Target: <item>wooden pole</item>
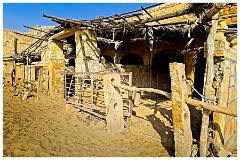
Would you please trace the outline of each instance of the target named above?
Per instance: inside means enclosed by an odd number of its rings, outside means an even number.
[[[13,86],[15,87],[16,83],[15,85],[16,70],[16,63],[17,49],[17,43],[18,39],[16,38],[14,38],[14,51],[13,66],[12,81]]]
[[[214,90],[212,86],[212,84],[214,76],[214,61],[213,57],[214,51],[214,45],[215,37],[218,23],[218,19],[217,21],[216,18],[218,15],[216,15],[212,21],[212,26],[209,33],[206,44],[207,52],[206,65],[205,78],[204,95],[207,98],[212,98],[212,97],[214,94]],[[208,132],[209,120],[209,116],[210,112],[209,111],[204,109],[203,111],[202,118],[202,123],[200,137],[200,157],[206,157],[207,153],[208,146],[207,145]]]
[[[173,62],[175,63],[170,63],[171,88],[172,92],[172,110],[173,128],[174,132],[175,150],[175,156],[178,157],[190,157],[191,155],[192,138],[192,134],[190,120],[190,112],[188,107],[186,103],[185,102],[185,96],[187,96],[187,87],[186,83],[184,79],[185,75],[185,68],[184,64]]]
[[[189,98],[185,98],[185,102],[190,105],[200,107],[204,109],[204,110],[211,111],[224,114],[227,115],[237,117],[237,112],[233,110],[229,109],[227,109],[221,106],[215,105],[205,102],[200,101],[193,99]]]
[[[227,115],[237,117],[237,112],[233,110],[227,109],[229,110],[224,109],[224,107],[218,105],[214,105],[209,103],[197,100],[191,98],[185,97],[185,102],[190,105],[194,107],[200,107],[204,109],[205,110],[211,111],[224,114]],[[171,93],[156,89],[152,88],[142,88],[132,87],[117,83],[118,82],[113,81],[112,84],[112,85],[117,87],[119,88],[123,88],[123,89],[135,92],[145,91],[146,92],[152,92],[163,95],[170,99],[171,99],[172,95]]]

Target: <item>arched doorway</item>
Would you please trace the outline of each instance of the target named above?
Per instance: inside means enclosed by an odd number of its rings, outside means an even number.
[[[144,63],[142,56],[136,53],[128,53],[130,54],[125,54],[120,61],[121,64],[126,65],[143,65]]]
[[[169,63],[174,62],[184,63],[184,57],[179,51],[175,50],[164,50],[162,51],[161,51],[154,56],[152,60],[152,87],[155,88],[169,92],[171,92],[171,81],[170,76]]]

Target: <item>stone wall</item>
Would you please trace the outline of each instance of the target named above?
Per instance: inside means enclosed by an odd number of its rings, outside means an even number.
[[[215,42],[214,63],[214,68],[215,74],[213,84],[214,89],[215,87],[216,98],[218,105],[229,109],[237,111],[237,74],[236,70],[237,64],[237,37],[233,36],[228,39],[225,37],[225,33],[228,29],[227,23],[225,18],[225,20],[219,20],[216,36]],[[231,149],[236,146],[236,139],[232,140],[232,138],[236,138],[237,130],[237,118],[232,117],[217,113],[213,113],[213,122],[214,136],[215,142],[219,143],[223,145],[227,145],[226,148]],[[228,142],[229,140],[233,141],[230,148]]]
[[[237,23],[237,4],[235,3],[231,3],[233,4],[229,4],[224,7],[225,8],[221,10],[219,15],[221,19],[224,19],[228,25],[233,23]]]
[[[2,49],[3,55],[3,74],[4,82],[6,87],[11,87],[12,85],[12,81],[13,63],[13,58],[10,58],[15,54],[14,47],[14,39],[17,38],[17,53],[20,53],[28,47],[38,39],[36,39],[14,33],[16,31],[5,29],[3,29],[3,51]],[[16,66],[16,72],[15,83],[18,83],[16,84],[23,82],[26,77],[24,71],[24,65],[21,63],[17,63]],[[28,32],[20,32],[18,33],[33,35],[37,36],[41,36],[41,34],[37,34],[37,31],[33,30],[29,30]]]
[[[150,71],[149,66],[144,66],[128,65],[124,65],[121,67],[125,69],[125,72],[132,72],[133,79],[132,84],[133,82],[133,86],[140,87],[150,87],[150,80],[152,79],[148,78],[152,75],[150,75]]]

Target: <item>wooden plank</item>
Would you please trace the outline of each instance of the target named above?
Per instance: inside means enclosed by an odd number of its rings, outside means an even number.
[[[185,102],[185,96],[187,96],[187,86],[185,81],[183,78],[185,75],[185,68],[184,64],[173,62],[175,63],[170,63],[171,88],[172,92],[172,111],[173,127],[174,131],[175,151],[175,156],[178,157],[191,157],[192,135],[190,117],[190,112],[188,107],[186,103]]]
[[[214,76],[214,61],[213,57],[214,53],[214,44],[216,33],[218,22],[218,20],[214,20],[216,19],[212,20],[212,26],[209,33],[206,44],[207,54],[206,63],[206,67],[204,91],[204,96],[207,98],[211,98],[214,94],[214,90],[212,86],[212,84]],[[203,112],[202,119],[202,123],[200,137],[200,157],[206,157],[207,153],[208,146],[207,145],[208,128],[209,124],[209,116],[210,112],[204,110]],[[215,15],[218,16],[218,15],[219,14]]]

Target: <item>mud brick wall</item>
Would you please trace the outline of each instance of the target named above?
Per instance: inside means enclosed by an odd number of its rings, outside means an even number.
[[[144,66],[130,65],[123,65],[122,68],[124,68],[126,72],[132,72],[133,80],[133,86],[140,87],[150,87],[150,77],[149,79],[150,75],[149,66],[145,65]]]

